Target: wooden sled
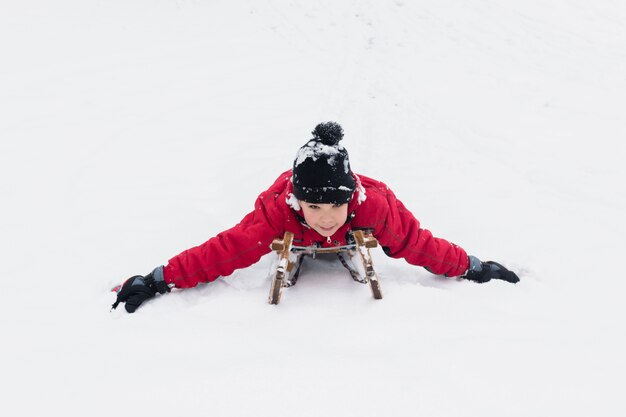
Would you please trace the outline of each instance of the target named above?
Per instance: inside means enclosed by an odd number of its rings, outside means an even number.
[[[378,241],[372,235],[361,230],[356,230],[352,232],[354,239],[354,244],[327,248],[293,246],[293,233],[287,231],[282,238],[275,238],[270,248],[278,254],[278,262],[273,275],[268,302],[272,304],[278,304],[281,298],[282,288],[294,285],[298,276],[301,263],[304,255],[313,255],[324,253],[337,253],[345,267],[349,269],[351,274],[355,280],[362,283],[369,284],[374,299],[382,299],[382,294],[378,277],[374,269],[370,249],[378,246]],[[364,276],[356,277],[357,272],[349,267],[341,257],[341,253],[358,254],[358,258],[362,263]]]

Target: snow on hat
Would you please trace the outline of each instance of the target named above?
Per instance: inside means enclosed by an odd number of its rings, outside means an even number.
[[[298,200],[315,203],[343,204],[349,202],[356,187],[356,183],[350,167],[347,150],[339,144],[343,137],[343,130],[341,126],[334,122],[319,123],[312,133],[314,137],[298,150],[293,167],[293,184],[294,194]]]

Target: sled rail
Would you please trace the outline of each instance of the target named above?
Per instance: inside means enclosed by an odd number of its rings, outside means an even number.
[[[362,230],[356,230],[352,232],[355,243],[341,246],[323,248],[294,246],[293,242],[294,234],[286,231],[283,238],[275,238],[270,247],[278,256],[278,261],[273,275],[268,302],[275,305],[280,303],[282,292],[282,288],[294,285],[296,281],[303,255],[312,255],[328,253],[341,253],[345,252],[356,255],[358,252],[358,257],[362,264],[365,276],[356,281],[369,284],[374,299],[382,299],[382,294],[378,277],[373,265],[370,249],[378,246],[378,241],[371,233],[367,233]],[[297,263],[298,268],[292,281],[288,279]],[[299,262],[295,261],[299,258]]]

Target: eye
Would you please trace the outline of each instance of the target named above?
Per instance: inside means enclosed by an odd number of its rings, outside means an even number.
[[[333,204],[333,208],[338,208],[342,206],[342,204]]]
[[[315,205],[309,205],[308,207],[311,209],[319,209],[319,206]]]

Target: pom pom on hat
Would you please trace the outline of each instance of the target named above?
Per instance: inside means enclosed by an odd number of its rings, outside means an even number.
[[[334,122],[327,122],[318,124],[312,132],[314,139],[319,141],[326,145],[331,146],[335,146],[342,140],[343,136],[343,129],[338,123]]]

